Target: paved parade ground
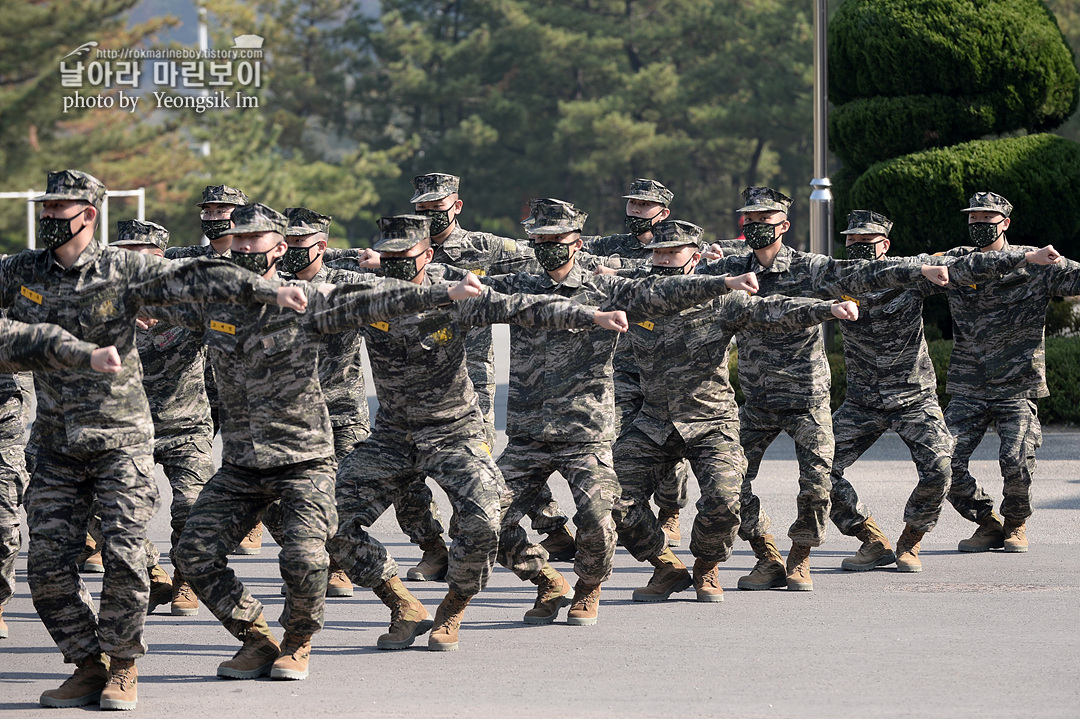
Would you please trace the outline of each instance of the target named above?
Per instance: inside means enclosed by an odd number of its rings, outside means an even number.
[[[368,591],[328,601],[326,628],[315,637],[310,678],[304,682],[230,681],[215,678],[216,665],[239,647],[204,606],[196,618],[171,617],[164,606],[147,621],[148,656],[140,661],[139,717],[298,717],[317,715],[392,717],[532,717],[552,719],[587,717],[1075,717],[1080,715],[1080,566],[1076,523],[1080,506],[1080,434],[1048,431],[1040,452],[1030,553],[961,555],[954,546],[974,528],[947,506],[938,528],[923,545],[924,572],[904,575],[887,568],[859,574],[841,571],[839,562],[859,544],[831,529],[825,545],[811,555],[814,592],[739,592],[734,584],[754,563],[749,546],[741,541],[720,575],[726,598],[723,604],[697,604],[689,590],[660,605],[631,603],[631,590],[646,583],[652,570],[618,549],[614,578],[604,586],[598,626],[573,628],[562,623],[530,628],[519,620],[532,603],[535,589],[501,568],[467,610],[458,653],[427,653],[424,639],[409,651],[379,652],[373,646],[389,621],[389,611]],[[18,591],[5,610],[12,638],[0,641],[0,717],[54,717],[86,710],[40,710],[36,698],[71,673],[32,608],[25,579],[25,548],[17,566]],[[902,505],[916,473],[899,438],[888,434],[848,474],[893,542],[900,533]],[[796,467],[792,442],[783,435],[768,452],[756,487],[781,536],[795,515]],[[231,558],[235,570],[267,607],[274,633],[282,604],[274,544],[267,543],[260,556]],[[406,569],[421,556],[396,527],[391,511],[374,528]],[[1000,495],[995,436],[989,436],[974,457],[973,473]],[[433,613],[447,585],[410,582],[409,586]],[[167,509],[151,524],[151,537],[165,551],[168,545]],[[683,520],[684,544],[676,553],[689,564],[688,536],[692,511]],[[556,496],[565,507],[572,506],[565,485],[554,481]],[[84,575],[92,594],[100,591],[100,577]],[[170,491],[159,476],[163,498]]]

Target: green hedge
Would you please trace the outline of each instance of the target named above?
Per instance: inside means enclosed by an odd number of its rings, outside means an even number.
[[[974,141],[947,148],[924,151],[874,165],[852,183],[849,173],[840,175],[835,214],[837,229],[844,228],[848,211],[862,207],[884,213],[896,223],[891,234],[893,256],[935,252],[967,243],[966,216],[960,211],[976,190],[993,190],[1013,202],[1013,223],[1007,234],[1012,243],[1040,246],[1051,242],[1067,256],[1080,257],[1080,144],[1054,135],[1042,134],[990,141]]]
[[[1047,382],[1051,396],[1039,400],[1040,420],[1045,424],[1080,424],[1080,337],[1049,337],[1046,341]],[[952,340],[936,340],[928,343],[928,350],[934,365],[938,383],[937,391],[942,408],[946,407],[951,397],[945,391],[947,373],[952,345]],[[846,377],[842,352],[829,353],[832,382],[831,406],[834,411],[843,401],[846,391]],[[729,365],[730,379],[735,390],[737,403],[742,404],[744,400],[737,377],[737,356],[733,351]]]

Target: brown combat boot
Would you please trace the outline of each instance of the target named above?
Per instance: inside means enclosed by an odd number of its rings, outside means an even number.
[[[407,579],[414,581],[442,581],[447,574],[449,557],[447,548],[441,537],[437,537],[436,539],[424,542],[419,545],[423,552],[421,560],[418,565],[408,570]]]
[[[260,521],[249,532],[232,554],[237,555],[259,555],[261,552],[263,532],[263,526]]]
[[[82,573],[88,573],[99,574],[104,573],[103,561],[100,548],[92,536],[87,534],[85,539],[84,548],[77,559],[77,565]]]
[[[579,579],[574,587],[574,598],[567,616],[567,624],[577,626],[590,626],[597,624],[599,598],[601,591],[601,586],[588,584]]]
[[[660,508],[658,512],[658,520],[665,534],[667,541],[669,547],[677,547],[681,546],[681,535],[679,521],[680,510],[676,508],[672,510]]]
[[[432,651],[454,651],[458,649],[459,639],[459,630],[464,611],[472,597],[459,595],[452,588],[447,594],[437,610],[434,622],[434,628],[429,636],[428,649]]]
[[[888,539],[871,517],[866,520],[859,528],[855,535],[862,541],[862,545],[855,555],[844,559],[841,566],[844,570],[861,572],[870,570],[876,567],[890,564],[894,562],[896,558]]]
[[[992,549],[1004,547],[1004,529],[1001,521],[996,514],[992,513],[979,521],[979,527],[970,538],[958,542],[958,551],[965,552],[986,552]]]
[[[399,577],[396,576],[372,588],[374,592],[391,611],[391,620],[388,631],[377,639],[377,648],[384,650],[397,650],[406,648],[412,645],[416,637],[430,630],[433,624],[429,614],[420,601],[413,596],[402,583]]]
[[[281,643],[280,655],[273,663],[270,673],[271,679],[284,680],[302,680],[307,678],[309,673],[308,667],[311,650],[311,635],[297,635],[286,632]]]
[[[898,572],[913,573],[922,571],[922,564],[919,558],[920,544],[925,533],[914,529],[910,525],[906,525],[896,545],[896,567]]]
[[[269,673],[280,652],[280,648],[264,617],[261,613],[258,618],[249,625],[243,645],[233,658],[221,663],[217,670],[217,676],[225,678],[250,679],[264,676]]]
[[[531,580],[538,588],[537,596],[533,608],[527,611],[523,618],[524,623],[534,625],[544,625],[552,623],[557,619],[559,611],[562,607],[570,603],[570,595],[572,588],[565,578],[546,562],[540,573]]]
[[[540,543],[547,551],[549,556],[549,561],[572,561],[576,555],[576,545],[575,538],[565,524],[558,529],[548,534]]]
[[[719,583],[718,570],[718,563],[695,559],[693,570],[693,582],[696,592],[698,602],[720,602],[724,600],[722,588]]]
[[[328,573],[328,579],[326,593],[325,597],[352,597],[354,594],[353,584],[345,572],[331,555]]]
[[[1026,527],[1024,522],[1017,523],[1010,520],[1006,520],[1003,526],[1003,533],[1004,537],[1003,542],[1004,551],[1008,553],[1024,553],[1028,551],[1028,541],[1026,535]]]
[[[684,563],[676,557],[670,548],[666,548],[658,557],[648,560],[656,568],[648,584],[644,588],[635,589],[632,595],[633,601],[644,602],[656,602],[665,601],[673,594],[684,590],[692,584],[692,578]]]
[[[152,613],[157,607],[171,602],[173,595],[173,585],[168,575],[161,565],[155,565],[148,570],[150,581],[150,592],[147,610],[147,614]]]
[[[106,655],[98,654],[86,658],[78,662],[75,672],[59,688],[43,692],[38,702],[44,707],[65,708],[82,706],[98,702],[102,692],[109,680],[109,671]]]
[[[173,616],[196,616],[198,613],[199,602],[190,584],[184,579],[178,570],[174,570],[173,584],[173,588],[170,611]]]
[[[793,544],[788,556],[786,566],[787,571],[786,582],[789,591],[813,591],[813,582],[810,574],[809,559],[811,549],[810,545]]]
[[[138,674],[134,659],[111,658],[108,681],[100,696],[99,703],[101,710],[132,710],[136,708],[137,700],[137,686]]]
[[[9,636],[9,631],[8,626],[3,619],[3,607],[4,606],[0,605],[0,639],[7,639]]]
[[[787,582],[787,574],[782,557],[772,535],[767,534],[760,537],[751,538],[749,542],[754,552],[757,561],[751,572],[738,580],[737,587],[741,590],[762,590],[786,586]]]

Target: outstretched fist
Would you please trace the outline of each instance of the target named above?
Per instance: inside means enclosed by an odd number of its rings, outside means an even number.
[[[713,243],[708,245],[702,253],[702,258],[705,260],[712,261],[722,259],[724,255],[722,247],[718,243]]]
[[[617,271],[613,268],[601,265],[597,265],[593,271],[594,275],[615,275]]]
[[[626,332],[628,329],[628,321],[625,312],[620,310],[606,312],[598,311],[593,315],[593,322],[603,328],[619,332]]]
[[[1054,264],[1060,261],[1062,257],[1054,248],[1052,245],[1048,245],[1038,250],[1026,252],[1026,260],[1029,264],[1046,265]]]
[[[452,285],[448,292],[451,300],[458,301],[478,296],[483,291],[483,285],[475,274],[469,273],[464,279]]]
[[[948,285],[949,281],[949,272],[947,267],[943,265],[922,265],[922,275],[935,284],[943,287]]]
[[[115,347],[110,345],[93,351],[91,355],[91,368],[97,372],[109,374],[115,374],[120,372],[122,368],[122,364],[121,359]]]
[[[858,320],[859,314],[859,307],[854,301],[843,301],[832,305],[831,310],[833,315],[838,319],[852,321]]]
[[[361,268],[376,269],[381,267],[380,254],[372,249],[368,248],[365,249],[358,255],[357,260]]]
[[[281,287],[277,291],[277,303],[279,306],[289,308],[301,313],[306,312],[307,302],[307,294],[297,286],[290,286],[286,285]]]
[[[732,290],[743,290],[751,294],[755,294],[760,290],[756,273],[749,272],[741,275],[728,277],[725,280],[725,285]]]

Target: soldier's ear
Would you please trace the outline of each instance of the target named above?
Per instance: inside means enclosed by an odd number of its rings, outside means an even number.
[[[671,215],[671,211],[669,207],[664,207],[660,213],[660,221],[666,220]]]
[[[887,254],[891,246],[890,240],[886,238],[882,242],[882,255]]]
[[[1005,218],[1003,222],[1003,231],[1007,231],[1011,223],[1011,218]]]

